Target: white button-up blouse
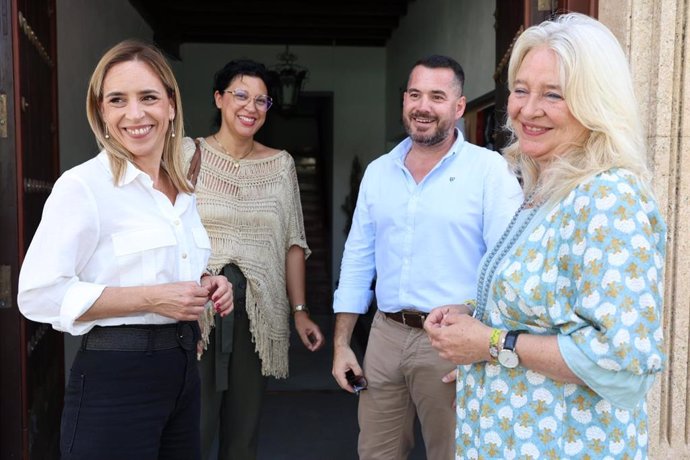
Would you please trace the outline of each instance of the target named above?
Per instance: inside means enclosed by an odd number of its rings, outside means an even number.
[[[94,304],[106,286],[142,286],[181,281],[199,281],[210,255],[210,243],[197,212],[195,196],[180,192],[173,205],[164,194],[153,188],[153,182],[148,175],[129,162],[121,185],[115,185],[107,154],[102,151],[98,156],[64,173],[56,182],[44,208],[42,219],[24,259],[19,278],[18,303],[20,311],[30,320],[51,324],[57,330],[76,335],[86,334],[94,325],[109,326],[128,324],[162,324],[176,322],[171,318],[152,313],[85,321],[75,321]]]

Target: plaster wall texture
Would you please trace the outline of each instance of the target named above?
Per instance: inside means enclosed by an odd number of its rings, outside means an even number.
[[[404,135],[401,119],[402,92],[406,89],[408,75],[412,65],[419,59],[432,54],[440,54],[447,55],[455,59],[462,65],[466,79],[464,91],[468,102],[495,89],[493,77],[495,66],[495,0],[482,1],[464,0],[423,0],[409,3],[407,14],[401,19],[398,27],[387,44],[386,65],[387,84],[386,91],[386,138],[390,148]]]
[[[650,458],[690,458],[690,386],[689,382],[690,298],[690,243],[684,236],[690,233],[690,157],[682,154],[690,149],[690,44],[688,3],[682,0],[600,0],[599,19],[613,30],[628,54],[646,126],[655,191],[669,227],[665,279],[664,331],[666,340],[667,368],[648,396],[650,430],[649,434]]]
[[[97,152],[97,145],[86,118],[85,105],[86,95],[89,79],[98,61],[107,49],[126,38],[139,38],[151,41],[153,34],[152,30],[128,2],[119,2],[104,0],[56,0],[57,41],[59,141],[60,153],[60,170],[64,171],[93,157]]]

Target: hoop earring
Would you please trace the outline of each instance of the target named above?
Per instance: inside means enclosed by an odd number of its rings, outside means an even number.
[[[105,138],[108,139],[110,138],[108,130],[108,127],[106,123],[105,128]]]

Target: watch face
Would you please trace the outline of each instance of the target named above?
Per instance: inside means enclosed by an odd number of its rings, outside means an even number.
[[[498,359],[501,365],[507,368],[513,368],[517,367],[519,363],[519,359],[517,354],[512,350],[504,349],[499,352]]]

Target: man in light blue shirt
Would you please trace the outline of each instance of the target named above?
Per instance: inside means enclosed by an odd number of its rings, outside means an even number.
[[[404,97],[402,118],[408,137],[391,151],[371,163],[364,174],[341,266],[339,286],[334,295],[335,328],[333,375],[341,387],[350,392],[355,390],[345,374],[367,377],[368,388],[360,393],[359,406],[360,433],[358,447],[360,460],[405,459],[414,445],[413,424],[415,414],[419,417],[429,460],[446,460],[454,457],[455,414],[451,406],[455,396],[454,386],[441,379],[455,368],[453,363],[442,360],[431,346],[422,326],[427,313],[436,306],[460,303],[475,296],[479,262],[483,255],[500,237],[523,198],[518,182],[500,154],[467,143],[455,125],[464,113],[466,100],[462,93],[465,73],[457,62],[445,56],[431,56],[417,62],[412,70]],[[362,370],[350,346],[350,341],[358,315],[366,313],[372,300],[371,284],[375,278],[378,309],[373,321]]]

